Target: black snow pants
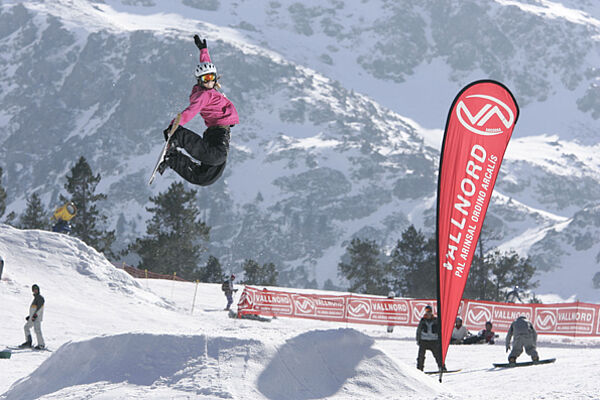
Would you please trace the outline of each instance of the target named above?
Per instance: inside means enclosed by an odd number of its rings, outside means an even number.
[[[191,183],[202,186],[208,186],[215,182],[222,174],[225,168],[229,149],[230,133],[230,127],[219,126],[217,127],[210,127],[205,130],[202,137],[190,130],[180,126],[174,133],[172,139],[175,146],[186,150],[189,155],[200,163],[196,162],[186,155],[178,151],[170,152],[167,159],[167,165],[185,179]]]
[[[441,355],[438,341],[434,340],[433,341],[427,340],[421,340],[419,344],[418,356],[417,361],[417,367],[419,370],[423,370],[424,366],[426,349],[432,352],[440,370],[442,369],[442,359]]]

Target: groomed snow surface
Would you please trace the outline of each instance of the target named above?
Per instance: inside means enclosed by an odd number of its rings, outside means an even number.
[[[599,399],[600,393],[597,372],[600,365],[600,339],[541,336],[538,342],[539,355],[559,359],[553,364],[502,370],[492,368],[492,362],[506,361],[503,339],[495,345],[451,346],[447,358],[447,367],[463,369],[458,373],[445,375],[443,383],[439,383],[437,375],[426,375],[415,369],[417,351],[414,328],[398,327],[389,335],[384,326],[342,325],[327,322],[279,318],[266,322],[232,319],[223,310],[225,299],[217,284],[199,284],[192,314],[195,283],[136,279],[113,267],[104,257],[75,238],[43,231],[22,231],[0,224],[0,252],[6,263],[0,286],[0,349],[21,343],[24,339],[22,327],[32,298],[30,286],[37,282],[46,301],[43,330],[47,345],[53,352],[15,352],[10,359],[0,359],[0,399],[142,399],[407,399]],[[427,354],[425,370],[436,370],[432,355]]]

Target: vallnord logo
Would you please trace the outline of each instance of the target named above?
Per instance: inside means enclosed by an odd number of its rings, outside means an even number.
[[[468,315],[467,316],[469,321],[475,324],[481,324],[487,321],[491,321],[491,312],[488,308],[480,307],[474,307],[468,311]]]
[[[515,118],[511,109],[503,102],[493,97],[486,95],[475,95],[466,96],[467,99],[472,98],[480,98],[488,101],[474,116],[462,100],[458,104],[456,108],[456,112],[458,120],[465,128],[474,133],[485,136],[491,136],[501,134],[504,132],[503,126],[507,130],[513,125]],[[503,124],[495,127],[489,127],[483,128],[486,124],[495,114]],[[462,117],[465,116],[466,120]]]
[[[536,325],[542,330],[550,330],[556,327],[557,319],[555,311],[544,310],[539,312],[536,316]]]
[[[294,299],[294,302],[298,311],[305,314],[310,314],[314,313],[315,309],[315,304],[313,300],[309,298],[305,297],[298,297]]]
[[[371,310],[370,305],[368,301],[356,300],[351,300],[348,305],[348,312],[351,316],[359,318],[365,318],[369,317]]]

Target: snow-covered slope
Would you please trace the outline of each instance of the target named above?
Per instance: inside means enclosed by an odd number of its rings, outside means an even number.
[[[596,397],[599,388],[596,376],[600,354],[600,341],[596,339],[540,336],[537,349],[543,357],[558,357],[556,364],[509,370],[495,370],[490,364],[506,358],[502,338],[496,346],[451,346],[446,363],[452,368],[463,368],[459,374],[445,375],[443,384],[438,383],[437,376],[426,376],[415,368],[414,328],[397,327],[391,335],[381,326],[347,326],[311,320],[274,319],[269,322],[230,319],[222,309],[225,300],[217,284],[199,284],[197,291],[194,283],[153,280],[133,280],[93,250],[76,239],[42,231],[20,231],[0,224],[0,250],[7,261],[0,287],[0,349],[22,341],[23,317],[31,300],[30,283],[38,283],[46,300],[43,330],[50,352],[20,352],[0,361],[0,399],[112,399],[133,398],[156,399],[280,399],[293,400],[316,399],[505,399],[508,392],[520,398],[582,399]],[[435,370],[435,363],[429,353],[425,365],[426,370]]]
[[[122,245],[144,232],[148,198],[180,178],[169,172],[153,188],[144,185],[162,140],[161,131],[172,116],[185,107],[198,54],[190,38],[195,32],[208,38],[211,54],[223,77],[223,87],[240,112],[241,124],[233,130],[231,157],[223,179],[199,192],[198,203],[211,228],[210,252],[235,271],[246,258],[277,264],[286,285],[302,285],[338,278],[336,268],[346,244],[353,236],[368,237],[390,248],[409,224],[433,233],[438,151],[447,110],[458,89],[473,79],[498,78],[512,89],[522,109],[488,216],[504,235],[492,245],[518,244],[517,250],[543,261],[548,255],[538,242],[558,224],[599,203],[600,174],[597,161],[598,93],[598,9],[593,2],[512,1],[507,0],[322,2],[317,0],[274,2],[200,0],[5,1],[0,4],[0,154],[10,211],[22,212],[25,198],[36,190],[48,207],[55,208],[69,169],[82,154],[102,177],[98,190],[109,195],[105,207]],[[593,238],[589,253],[565,238],[557,238],[566,249],[548,262],[560,269],[579,263],[588,282],[598,269],[599,240]],[[563,282],[558,294],[589,300],[600,300],[600,291],[583,289],[574,282]],[[547,265],[541,265],[541,293],[556,289],[545,286]],[[588,227],[571,225],[580,237]],[[199,119],[188,126],[201,132]]]

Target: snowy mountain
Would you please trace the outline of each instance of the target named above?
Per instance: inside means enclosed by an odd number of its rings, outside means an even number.
[[[599,269],[600,239],[588,232],[594,229],[593,220],[579,217],[598,206],[599,176],[596,135],[600,110],[598,86],[599,11],[594,2],[570,2],[491,0],[451,1],[272,2],[200,0],[164,1],[153,0],[93,1],[89,0],[3,1],[0,5],[0,150],[10,211],[23,211],[26,196],[37,190],[48,207],[56,207],[67,173],[81,154],[103,178],[98,189],[109,196],[105,206],[122,245],[144,232],[149,198],[181,178],[168,172],[151,188],[145,183],[162,142],[162,131],[174,114],[186,107],[198,54],[191,39],[195,32],[208,39],[210,53],[222,76],[224,90],[237,107],[242,122],[232,130],[232,151],[223,180],[199,191],[198,203],[212,232],[209,252],[234,271],[245,258],[274,263],[287,272],[285,284],[301,286],[312,280],[337,279],[337,265],[351,237],[368,237],[390,247],[410,223],[430,233],[434,230],[437,166],[443,126],[450,103],[460,88],[476,78],[500,79],[512,90],[522,109],[487,216],[503,237],[492,244],[528,254],[540,263],[541,293],[551,292],[593,301],[600,297],[589,281]],[[561,270],[567,275],[575,264],[583,282],[563,282],[558,290],[549,277]],[[198,118],[187,125],[191,130],[204,130]]]
[[[445,375],[441,385],[436,376],[425,375],[415,368],[416,346],[414,341],[415,327],[396,327],[390,335],[383,326],[343,324],[303,319],[280,318],[265,322],[229,318],[223,310],[225,299],[218,284],[200,284],[172,281],[133,279],[76,238],[44,231],[22,231],[0,224],[0,252],[7,261],[0,284],[0,349],[22,342],[24,317],[31,301],[31,284],[37,283],[46,302],[42,328],[49,352],[14,351],[9,359],[0,359],[0,399],[105,399],[141,398],[148,399],[240,399],[253,400],[276,399],[296,400],[317,399],[429,399],[446,400],[467,398],[497,400],[506,398],[507,388],[497,382],[509,382],[511,393],[520,398],[582,399],[595,397],[598,392],[596,373],[600,351],[599,338],[589,338],[540,335],[537,348],[542,357],[557,357],[557,363],[532,367],[501,370],[492,368],[492,363],[506,360],[502,334],[496,345],[451,346],[446,360],[449,367],[462,369],[460,373]],[[436,370],[434,358],[428,353],[425,362],[425,370]]]

